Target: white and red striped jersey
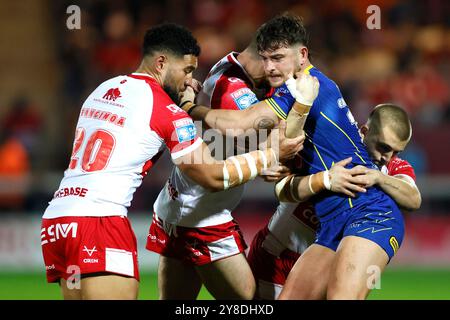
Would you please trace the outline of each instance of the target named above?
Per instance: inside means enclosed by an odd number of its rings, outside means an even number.
[[[308,246],[314,242],[315,238],[315,232],[318,226],[319,221],[315,214],[314,207],[308,202],[294,203],[280,202],[276,211],[269,222],[268,227],[273,236],[265,245],[267,247],[279,245],[298,253],[304,252]],[[387,165],[381,168],[382,172],[391,176],[402,176],[408,180],[410,184],[415,185],[415,175],[413,167],[407,161],[394,156]]]
[[[119,76],[104,82],[93,91],[82,105],[76,129],[71,160],[58,189],[44,214],[43,218],[54,218],[64,216],[107,216],[126,215],[135,191],[141,184],[144,177],[166,147],[171,151],[172,160],[190,152],[201,145],[202,141],[196,134],[195,126],[191,118],[172,101],[155,79],[146,74],[133,73],[127,76]]]
[[[241,200],[244,188],[240,186],[219,192],[211,192],[197,184],[182,173],[178,168],[174,167],[165,186],[161,191],[154,205],[154,211],[158,217],[169,223],[187,227],[203,227],[216,225],[228,222],[233,219],[231,213]],[[244,109],[258,101],[252,90],[253,86],[252,80],[237,59],[238,53],[232,52],[215,64],[209,73],[203,85],[203,91],[209,97],[211,108],[216,109],[232,109],[237,110]]]

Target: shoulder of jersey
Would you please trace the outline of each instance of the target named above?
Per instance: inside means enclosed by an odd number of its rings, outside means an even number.
[[[156,80],[150,77],[146,76],[141,76],[132,74],[127,76],[138,81],[143,81],[149,86],[154,97],[153,101],[159,103],[153,105],[162,107],[166,106],[168,110],[173,113],[177,113],[183,110],[177,106],[160,85],[156,81]]]
[[[390,175],[394,175],[402,173],[403,174],[409,175],[411,178],[415,179],[415,176],[414,169],[411,164],[407,161],[397,157],[391,159],[391,160],[388,164],[388,170]]]
[[[315,67],[314,67],[309,70],[310,75],[311,75],[317,78],[320,84],[319,94],[325,91],[324,89],[330,90],[331,91],[340,92],[340,90],[338,86],[333,80],[328,77]]]
[[[397,166],[402,164],[406,165],[410,165],[407,161],[399,157],[395,157],[391,158],[391,159],[389,164],[393,166]]]

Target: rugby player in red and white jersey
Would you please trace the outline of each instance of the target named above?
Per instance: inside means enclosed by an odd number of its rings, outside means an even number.
[[[317,277],[313,277],[316,282],[308,287],[297,287],[297,280],[302,276],[303,285],[312,274],[305,274],[302,268],[292,268],[301,254],[308,255],[307,247],[314,242],[318,221],[315,216],[313,207],[306,199],[312,195],[306,178],[303,183],[299,183],[295,194],[290,194],[289,183],[283,184],[287,186],[278,191],[284,201],[296,198],[306,202],[297,203],[281,202],[267,226],[256,234],[251,245],[248,258],[257,282],[257,298],[270,300],[278,298],[283,288],[284,299],[324,299],[326,295],[326,280],[328,275],[324,274],[319,260],[315,266],[317,275],[322,273],[323,281],[321,285],[317,285]],[[364,187],[369,187],[375,184],[382,188],[401,207],[406,210],[417,210],[422,202],[420,192],[415,183],[415,174],[411,165],[396,155],[406,147],[411,137],[410,122],[405,111],[396,105],[388,104],[382,104],[375,107],[371,113],[368,120],[360,129],[361,134],[368,151],[375,164],[379,166],[381,170],[367,169],[360,177],[367,180]],[[351,158],[335,164],[330,171],[332,190],[354,196],[354,192],[347,179],[351,175],[350,170],[344,168]],[[298,184],[293,182],[293,186]]]
[[[160,299],[195,299],[203,283],[216,299],[252,299],[255,291],[255,282],[250,268],[243,252],[247,247],[239,228],[232,216],[232,212],[242,198],[243,188],[240,187],[216,193],[212,193],[185,175],[180,169],[175,167],[154,205],[154,217],[149,231],[147,249],[160,254],[158,278]],[[292,102],[284,100],[283,92],[287,87],[280,87],[272,98],[259,102],[254,91],[265,81],[262,61],[253,42],[242,53],[232,52],[214,65],[204,83],[203,91],[209,98],[212,109],[201,107],[193,109],[192,118],[204,120],[207,125],[227,134],[234,136],[248,129],[270,129],[286,118]],[[303,80],[312,82],[297,85],[310,93],[312,102],[316,96],[313,77],[306,76]],[[278,179],[282,173],[283,169],[272,175],[267,179]],[[229,110],[242,110],[237,113]],[[304,91],[304,97],[309,95]]]
[[[281,158],[289,158],[301,149],[301,139],[284,139],[280,129],[279,151],[269,147],[265,151],[258,150],[221,161],[212,158],[207,145],[198,137],[192,120],[187,113],[177,106],[180,94],[195,86],[192,76],[200,50],[196,40],[188,30],[175,24],[164,24],[152,28],[145,34],[143,46],[143,60],[136,73],[110,79],[100,85],[91,93],[82,106],[77,126],[70,164],[42,219],[41,241],[48,282],[60,282],[64,299],[136,299],[139,278],[135,237],[127,217],[127,211],[135,191],[140,185],[143,178],[167,146],[173,161],[186,176],[205,188],[215,191],[231,188],[250,180],[267,168],[277,164]]]

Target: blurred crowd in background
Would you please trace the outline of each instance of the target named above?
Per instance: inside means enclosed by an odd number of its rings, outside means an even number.
[[[55,51],[54,60],[59,76],[56,83],[58,104],[51,109],[38,105],[36,97],[26,92],[20,92],[4,106],[0,119],[0,210],[43,210],[56,189],[70,157],[75,126],[81,105],[89,93],[102,81],[120,74],[129,74],[138,67],[141,57],[141,44],[145,31],[151,26],[167,21],[182,24],[190,28],[199,41],[202,51],[194,77],[203,81],[212,65],[229,52],[244,49],[259,26],[276,14],[287,11],[301,15],[310,34],[310,48],[313,63],[338,84],[357,121],[362,125],[375,104],[389,101],[397,103],[409,111],[413,124],[413,138],[407,150],[401,155],[412,163],[419,178],[438,176],[450,181],[450,6],[447,0],[419,1],[387,0],[383,1],[359,0],[334,1],[248,0],[228,0],[102,1],[46,1],[53,45],[51,49]],[[151,173],[145,180],[133,203],[133,210],[150,210],[153,202],[169,173],[171,164],[168,160],[159,165],[164,169]],[[424,211],[428,214],[449,212],[450,196],[448,191],[447,196],[424,200]],[[68,30],[65,26],[68,15],[65,10],[71,3],[81,7],[81,30]],[[377,4],[381,10],[381,29],[369,30],[366,24],[368,17],[367,6]],[[58,131],[49,129],[55,122],[59,123]],[[51,180],[51,173],[58,177]]]

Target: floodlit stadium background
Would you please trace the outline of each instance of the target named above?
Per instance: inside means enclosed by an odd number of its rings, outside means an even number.
[[[356,119],[361,125],[373,106],[380,102],[395,101],[407,109],[413,121],[413,138],[408,148],[401,156],[413,164],[423,197],[422,207],[418,212],[406,213],[406,235],[402,247],[382,277],[380,289],[373,292],[370,299],[450,299],[450,24],[449,1],[353,0],[341,1],[233,0],[101,1],[68,1],[22,0],[0,2],[0,299],[61,299],[57,285],[46,285],[40,247],[40,219],[68,164],[76,121],[81,103],[95,86],[110,77],[135,71],[140,59],[140,45],[143,34],[149,26],[165,21],[175,22],[189,26],[200,42],[202,49],[196,77],[202,81],[212,65],[230,51],[243,49],[258,26],[273,15],[288,10],[303,16],[311,36],[310,49],[316,66],[337,82]],[[168,176],[171,164],[169,157],[160,160],[136,194],[129,214],[138,238],[142,281],[140,299],[157,299],[156,274],[157,256],[144,249],[153,202]],[[259,227],[264,225],[276,206],[271,186],[258,180],[248,185],[244,199],[234,216],[241,225],[248,244]],[[68,30],[66,8],[74,3],[81,8],[81,30]],[[381,10],[381,30],[368,30],[366,23],[370,15],[366,12],[368,5],[378,5]],[[204,289],[201,295],[203,299],[210,297]]]

